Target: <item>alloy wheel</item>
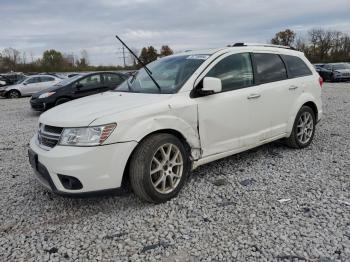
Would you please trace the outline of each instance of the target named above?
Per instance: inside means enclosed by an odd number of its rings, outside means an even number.
[[[177,146],[173,144],[168,143],[159,147],[153,156],[151,161],[150,172],[151,181],[153,186],[156,191],[162,194],[166,194],[170,193],[175,190],[179,183],[181,179],[183,172],[184,163],[183,158],[181,152]]]
[[[310,112],[303,112],[300,116],[297,125],[297,138],[299,142],[299,143],[304,144],[308,143],[312,137],[314,130],[314,121],[312,116]]]
[[[17,92],[13,91],[12,90],[9,94],[9,96],[11,99],[14,98],[18,98],[19,96]]]

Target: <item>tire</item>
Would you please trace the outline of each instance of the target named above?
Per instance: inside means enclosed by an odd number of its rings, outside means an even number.
[[[335,79],[333,74],[331,74],[329,80],[332,84],[334,82],[337,80]]]
[[[67,102],[71,100],[68,98],[60,98],[56,100],[55,105],[56,106]]]
[[[287,145],[293,148],[299,148],[297,149],[305,148],[310,145],[313,139],[315,132],[316,123],[315,114],[311,108],[307,106],[303,106],[299,111],[294,122],[293,128],[292,132],[290,136],[286,141]]]
[[[21,96],[20,92],[17,90],[10,90],[6,95],[7,97],[11,99],[20,98]]]
[[[131,158],[129,170],[129,174],[131,187],[136,195],[143,200],[155,203],[162,203],[167,201],[176,196],[182,188],[185,181],[190,170],[190,163],[189,156],[184,145],[178,138],[173,135],[164,133],[151,135],[141,142],[135,150]],[[170,157],[164,157],[170,153]],[[178,164],[182,161],[182,165]],[[153,174],[151,174],[152,168],[153,170]]]

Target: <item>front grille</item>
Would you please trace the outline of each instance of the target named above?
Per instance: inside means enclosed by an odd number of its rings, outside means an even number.
[[[63,128],[59,127],[52,126],[40,124],[38,134],[38,138],[39,146],[40,146],[45,149],[50,149],[56,146],[60,138]]]

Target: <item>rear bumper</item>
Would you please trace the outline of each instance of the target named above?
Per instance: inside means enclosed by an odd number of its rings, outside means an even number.
[[[34,170],[37,180],[44,186],[55,193],[63,195],[86,195],[99,193],[105,191],[115,190],[121,187],[125,167],[130,155],[137,144],[136,142],[117,143],[109,145],[93,147],[80,147],[56,146],[48,151],[41,148],[36,144],[35,136],[30,143],[30,148],[28,152],[30,164]],[[69,189],[64,183],[61,178],[62,176],[73,177],[81,183],[82,187],[75,189]]]

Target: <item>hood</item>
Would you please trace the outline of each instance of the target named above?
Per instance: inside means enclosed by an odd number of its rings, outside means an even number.
[[[22,84],[14,84],[12,85],[8,85],[3,87],[7,90],[5,91],[7,91],[11,89],[15,89],[18,88],[22,86]]]
[[[58,91],[58,90],[63,88],[67,86],[60,86],[54,85],[50,87],[40,91],[32,95],[32,98],[38,98],[41,94],[54,91]]]
[[[63,127],[76,127],[87,126],[95,120],[104,116],[117,113],[136,108],[163,101],[171,97],[171,94],[152,94],[138,93],[116,92],[107,92],[71,101],[53,108],[42,114],[39,119],[39,122],[48,125]]]

